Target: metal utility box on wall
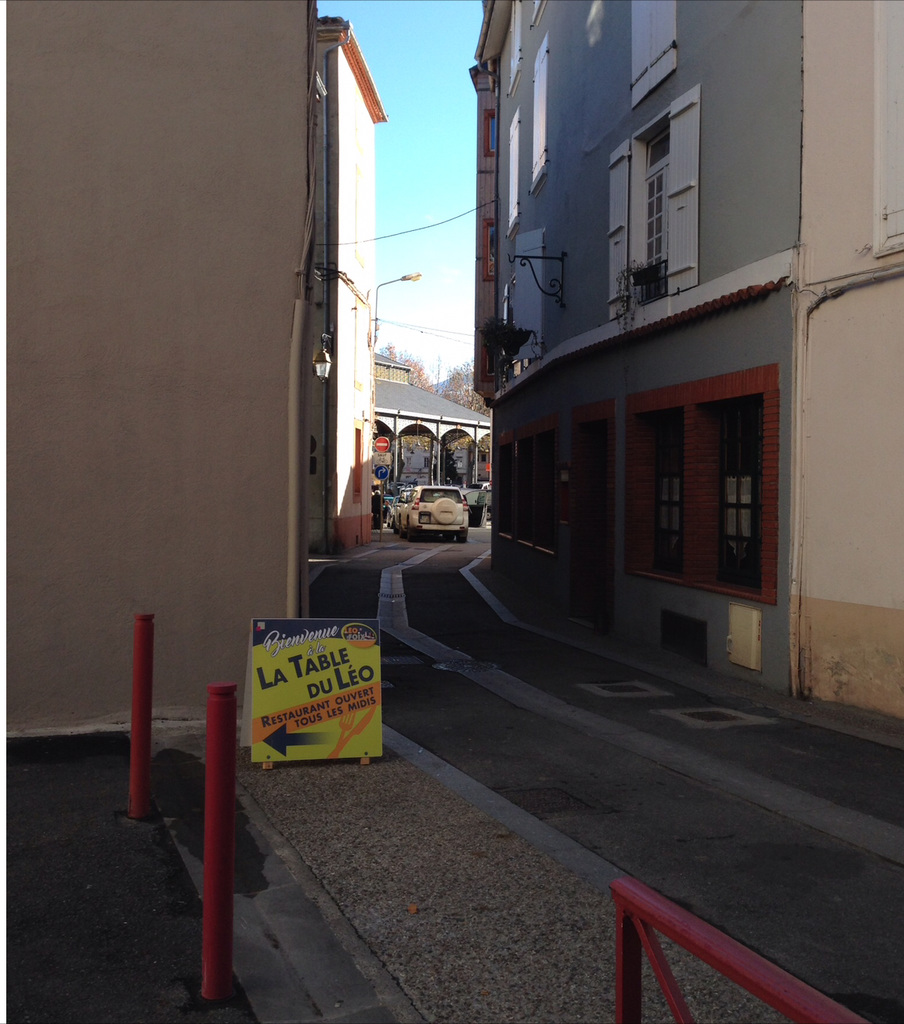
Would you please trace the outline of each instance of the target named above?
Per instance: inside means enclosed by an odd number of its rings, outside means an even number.
[[[729,603],[729,634],[727,640],[727,649],[730,662],[757,671],[762,671],[762,609],[734,603]]]

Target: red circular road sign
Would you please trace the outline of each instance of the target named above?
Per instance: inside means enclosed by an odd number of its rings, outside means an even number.
[[[383,453],[388,452],[390,448],[390,441],[388,437],[384,436],[378,436],[374,441],[373,447],[376,452]]]

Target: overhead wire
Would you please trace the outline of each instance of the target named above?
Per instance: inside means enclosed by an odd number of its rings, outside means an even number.
[[[422,226],[368,239],[336,243],[340,246],[357,245],[368,244],[372,242],[398,237],[409,234],[427,230],[445,225],[493,204],[493,201],[489,201],[478,206],[436,223]]]
[[[445,331],[441,333],[437,330],[418,325],[414,325],[388,320],[381,319],[379,323],[383,326],[388,324],[398,328],[435,337],[458,344],[473,344],[473,332],[469,333],[452,331]],[[452,337],[449,335],[458,335],[458,337]]]

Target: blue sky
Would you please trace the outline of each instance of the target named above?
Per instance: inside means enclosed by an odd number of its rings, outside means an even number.
[[[349,19],[390,121],[376,126],[377,284],[417,271],[424,275],[420,281],[388,284],[379,291],[380,349],[390,343],[422,361],[432,379],[441,379],[449,369],[473,359],[476,161],[476,95],[470,78],[482,20],[482,0],[318,0],[318,15]]]

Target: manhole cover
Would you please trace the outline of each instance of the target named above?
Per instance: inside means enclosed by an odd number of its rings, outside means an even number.
[[[696,712],[687,712],[686,716],[706,722],[725,722],[738,720],[739,716],[733,713],[718,711],[700,711]]]
[[[718,729],[746,725],[761,725],[770,724],[775,720],[765,717],[752,715],[744,712],[723,708],[686,708],[684,709],[651,709],[652,713],[674,718],[687,726],[698,728]]]

